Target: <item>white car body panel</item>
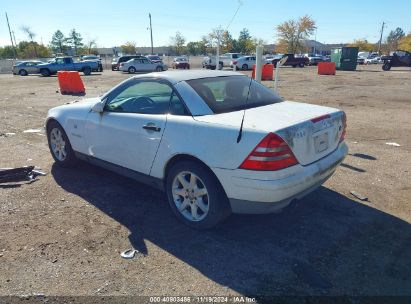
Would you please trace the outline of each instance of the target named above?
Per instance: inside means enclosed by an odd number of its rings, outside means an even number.
[[[145,174],[149,175],[154,158],[157,152],[166,123],[166,115],[156,115],[129,113],[120,113],[108,112],[100,113],[90,112],[85,123],[85,135],[88,149],[87,155]],[[159,132],[143,129],[143,125],[154,124],[162,130]]]
[[[159,115],[109,112],[98,113],[91,110],[95,104],[104,101],[104,97],[88,99],[75,103],[54,108],[49,111],[48,118],[57,120],[64,128],[74,150],[82,154],[135,171],[160,180],[164,180],[166,166],[173,157],[184,154],[194,157],[208,166],[217,177],[231,202],[232,211],[240,213],[262,213],[271,212],[283,207],[295,198],[299,198],[320,185],[330,177],[347,153],[347,145],[339,141],[342,131],[342,112],[333,108],[287,101],[246,110],[241,141],[236,143],[244,111],[210,115],[208,106],[198,106],[199,100],[195,98],[185,104],[196,116]],[[263,138],[270,132],[274,132],[282,137],[288,144],[299,162],[299,164],[277,171],[258,171],[239,169],[240,165]],[[171,72],[153,73],[149,77],[165,79],[178,90],[185,91],[182,98],[189,98],[194,95],[184,84],[186,79],[223,76],[243,75],[238,73],[215,71],[197,71]],[[324,133],[328,134],[327,150],[314,152],[313,138]],[[148,123],[153,123],[161,129],[161,133],[141,128]],[[324,115],[330,115],[316,123],[311,120]],[[133,78],[148,78],[147,74]]]

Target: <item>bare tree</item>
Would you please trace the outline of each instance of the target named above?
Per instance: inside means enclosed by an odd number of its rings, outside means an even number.
[[[96,45],[97,39],[95,38],[91,38],[93,39],[89,39],[86,44],[87,48],[88,55],[89,54],[91,54],[94,48],[95,49],[97,45],[97,43]]]
[[[29,26],[22,26],[21,29],[27,36],[31,42],[34,48],[36,58],[37,56],[38,58],[38,54],[36,44],[34,42],[34,38],[36,35],[31,29]]]
[[[177,55],[181,55],[184,51],[185,47],[184,47],[186,40],[184,36],[183,37],[179,31],[177,31],[174,37],[170,37],[171,43],[174,50]]]

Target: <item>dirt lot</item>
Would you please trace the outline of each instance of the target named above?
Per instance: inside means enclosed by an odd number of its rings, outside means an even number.
[[[315,68],[284,68],[281,77],[280,94],[287,99],[341,108],[346,111],[348,119],[347,142],[351,152],[335,175],[317,191],[278,214],[259,216],[233,216],[216,230],[204,232],[190,230],[175,219],[167,205],[165,195],[153,189],[105,170],[84,164],[75,169],[62,169],[54,166],[43,133],[23,133],[24,130],[41,128],[48,109],[79,97],[59,95],[56,77],[49,77],[0,75],[0,168],[34,164],[49,173],[32,184],[15,187],[0,186],[0,295],[26,295],[35,294],[58,295],[331,295],[411,295],[411,161],[411,71],[403,68],[383,73],[379,66],[365,66],[354,72],[338,72],[336,76],[317,76]],[[102,74],[83,77],[89,97],[99,95],[129,75],[104,70]],[[119,253],[132,246],[141,252],[132,260],[123,260]],[[367,196],[369,201],[360,201],[350,194],[352,190]],[[401,147],[385,145],[395,141]],[[3,136],[8,132],[17,133],[13,136]],[[264,82],[268,86],[273,86],[273,82]]]

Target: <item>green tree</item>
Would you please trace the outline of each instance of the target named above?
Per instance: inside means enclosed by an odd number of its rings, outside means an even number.
[[[304,42],[309,36],[313,34],[316,28],[315,21],[310,17],[306,15],[306,16],[301,17],[297,20],[289,20],[284,22],[276,27],[278,39],[277,43],[278,45],[277,49],[281,49],[286,47],[288,53],[295,53],[305,51],[305,47]]]
[[[246,28],[242,28],[244,29],[240,32],[239,37],[237,41],[237,51],[241,53],[246,54],[252,53],[255,48],[253,41],[248,29]]]
[[[200,42],[189,42],[186,47],[187,49],[187,53],[194,56],[201,54],[200,51]]]
[[[18,44],[17,49],[18,57],[22,59],[42,58],[46,58],[51,56],[51,54],[50,49],[43,45],[41,45],[36,42],[22,41]]]
[[[0,47],[0,58],[5,59],[15,58],[14,57],[14,51],[12,46],[8,45],[9,46]]]
[[[359,40],[354,40],[354,42],[350,44],[347,45],[353,47],[358,47],[359,49],[359,51],[371,52],[375,50],[375,45],[371,43],[370,43],[365,39],[357,39]]]
[[[136,48],[137,50],[136,43],[131,41],[127,41],[125,44],[121,45],[122,53],[125,54],[136,54]]]
[[[67,40],[68,43],[74,48],[75,54],[76,56],[78,53],[79,48],[81,48],[85,45],[82,42],[83,38],[82,38],[80,33],[76,32],[76,30],[74,29],[72,29],[69,34]]]
[[[390,31],[386,39],[386,43],[389,51],[394,51],[398,48],[398,44],[399,42],[405,35],[404,31],[401,28],[397,27],[394,31]]]
[[[406,36],[405,36],[399,41],[398,45],[398,49],[411,52],[411,32]]]
[[[174,37],[170,37],[171,42],[171,46],[174,52],[178,55],[180,55],[184,53],[185,47],[186,38],[184,36],[183,37],[179,31],[177,31]]]
[[[53,35],[50,44],[50,48],[56,53],[64,53],[67,49],[66,38],[63,33],[59,30],[57,30]]]

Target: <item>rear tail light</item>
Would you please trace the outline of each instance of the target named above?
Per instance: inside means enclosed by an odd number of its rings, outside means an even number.
[[[119,67],[120,65],[120,67],[124,66],[124,63],[120,63]]]
[[[241,165],[240,169],[252,170],[261,171],[274,171],[282,169],[298,164],[298,162],[287,143],[283,139],[277,135],[273,133],[269,133],[254,149]]]
[[[237,64],[237,61],[232,61],[232,64],[235,65]]]
[[[346,115],[343,111],[342,122],[343,124],[342,128],[343,128],[340,139],[340,142],[344,141],[346,134],[347,123],[346,122]]]
[[[310,120],[314,123],[316,123],[325,119],[327,119],[331,117],[329,114],[325,114],[327,115],[324,115],[317,117],[313,119]]]

